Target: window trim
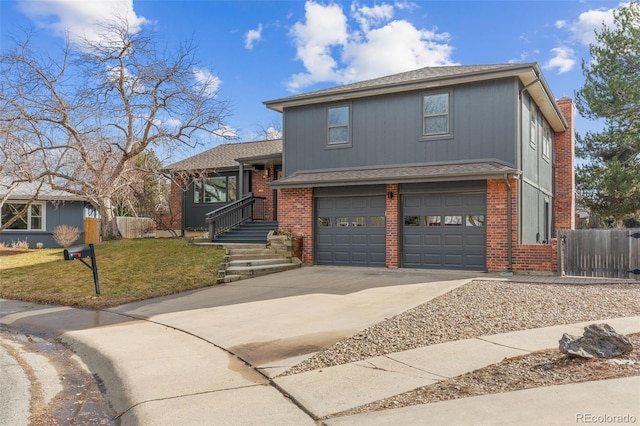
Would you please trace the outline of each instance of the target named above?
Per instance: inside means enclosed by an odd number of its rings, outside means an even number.
[[[236,175],[211,175],[209,176],[203,176],[198,178],[194,180],[193,185],[193,190],[192,195],[193,205],[203,205],[226,204],[231,203],[237,200],[237,189],[238,179]],[[225,188],[226,201],[205,202],[205,181],[208,179],[213,179],[216,178],[225,178]],[[229,182],[230,178],[235,178],[236,182],[236,190],[234,194],[233,199],[229,196]],[[200,201],[196,201],[196,195],[199,193]]]
[[[8,228],[3,230],[3,232],[45,232],[47,228],[46,227],[46,202],[38,201],[34,201],[30,203],[25,201],[13,200],[7,200],[2,207],[3,207],[9,204],[30,204],[29,208],[26,213],[27,215],[27,229],[16,229]],[[37,229],[32,229],[32,207],[37,205],[40,206],[41,210],[40,216],[35,216],[41,218],[41,227]],[[2,218],[0,214],[0,226],[1,224]]]
[[[342,104],[337,104],[326,107],[325,119],[326,121],[326,132],[325,149],[333,149],[348,148],[352,147],[352,136],[351,132],[352,128],[352,107],[351,103],[346,103]],[[347,123],[338,125],[330,125],[329,120],[329,116],[330,110],[339,108],[347,108]],[[330,142],[330,128],[346,127],[347,127],[347,142]]]
[[[421,110],[420,114],[421,118],[420,122],[421,124],[421,140],[426,140],[449,139],[453,138],[453,126],[454,122],[453,117],[453,90],[438,90],[440,91],[426,92],[421,94],[420,102]],[[448,131],[445,133],[441,133],[427,134],[425,127],[425,119],[427,116],[425,113],[425,97],[441,95],[443,94],[448,95],[448,110],[446,114],[448,120]],[[437,114],[440,115],[446,115],[444,114]]]

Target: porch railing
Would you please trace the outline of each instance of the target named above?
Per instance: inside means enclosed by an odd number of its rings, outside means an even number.
[[[206,214],[206,221],[209,225],[209,235],[212,242],[218,236],[244,223],[254,220],[264,220],[265,216],[265,197],[258,197],[250,193],[236,201]]]

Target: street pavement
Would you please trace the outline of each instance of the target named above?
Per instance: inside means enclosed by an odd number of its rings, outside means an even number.
[[[0,325],[63,340],[103,382],[111,405],[122,424],[163,425],[257,425],[312,425],[326,416],[500,361],[504,358],[556,346],[563,332],[575,332],[585,324],[576,324],[447,343],[331,368],[278,378],[280,373],[318,351],[365,328],[461,286],[475,277],[496,278],[485,274],[465,272],[329,267],[313,266],[94,312],[63,307],[47,307],[13,301],[0,302]],[[578,413],[627,414],[640,420],[640,395],[637,378],[545,388],[438,403],[322,421],[329,424],[576,424]],[[640,332],[640,317],[607,320],[619,333]],[[615,396],[615,405],[602,392]]]

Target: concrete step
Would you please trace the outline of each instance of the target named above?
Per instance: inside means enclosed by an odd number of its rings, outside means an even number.
[[[227,262],[230,262],[240,260],[250,260],[254,259],[258,260],[265,259],[271,259],[275,257],[280,257],[282,256],[275,255],[273,251],[262,253],[238,254],[234,250],[231,254],[227,255],[226,258]]]
[[[247,256],[262,255],[273,255],[274,252],[270,249],[269,249],[264,246],[261,248],[239,248],[227,249],[227,255],[243,255]]]
[[[277,265],[290,263],[290,259],[284,258],[283,257],[277,258],[273,258],[259,259],[249,259],[233,260],[229,261],[229,267],[249,267],[254,266]]]
[[[219,277],[217,280],[217,284],[226,283],[237,281],[242,279],[246,277],[244,277],[240,275],[226,275],[223,277]]]
[[[261,266],[257,266],[239,267],[231,266],[227,268],[226,272],[235,275],[241,275],[247,277],[264,275],[293,269],[301,267],[301,263],[283,263],[281,264],[267,265]]]

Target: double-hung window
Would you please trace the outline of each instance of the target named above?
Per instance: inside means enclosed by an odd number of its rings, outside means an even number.
[[[328,132],[327,145],[331,147],[343,147],[351,145],[350,136],[350,128],[349,124],[350,118],[350,110],[349,106],[342,106],[332,107],[328,108],[327,113]]]
[[[199,204],[218,203],[231,202],[236,200],[236,176],[216,176],[214,177],[208,177],[194,181],[194,203]]]
[[[450,92],[431,94],[423,95],[423,137],[446,136],[451,135],[451,109]]]
[[[534,102],[531,99],[530,104],[530,140],[529,142],[531,147],[534,148],[536,147],[538,138],[538,111]]]
[[[33,203],[27,206],[27,203],[5,202],[0,211],[0,225],[8,223],[14,218],[17,217],[15,221],[9,225],[6,229],[11,230],[36,230],[41,231],[45,229],[45,205],[42,203]]]

